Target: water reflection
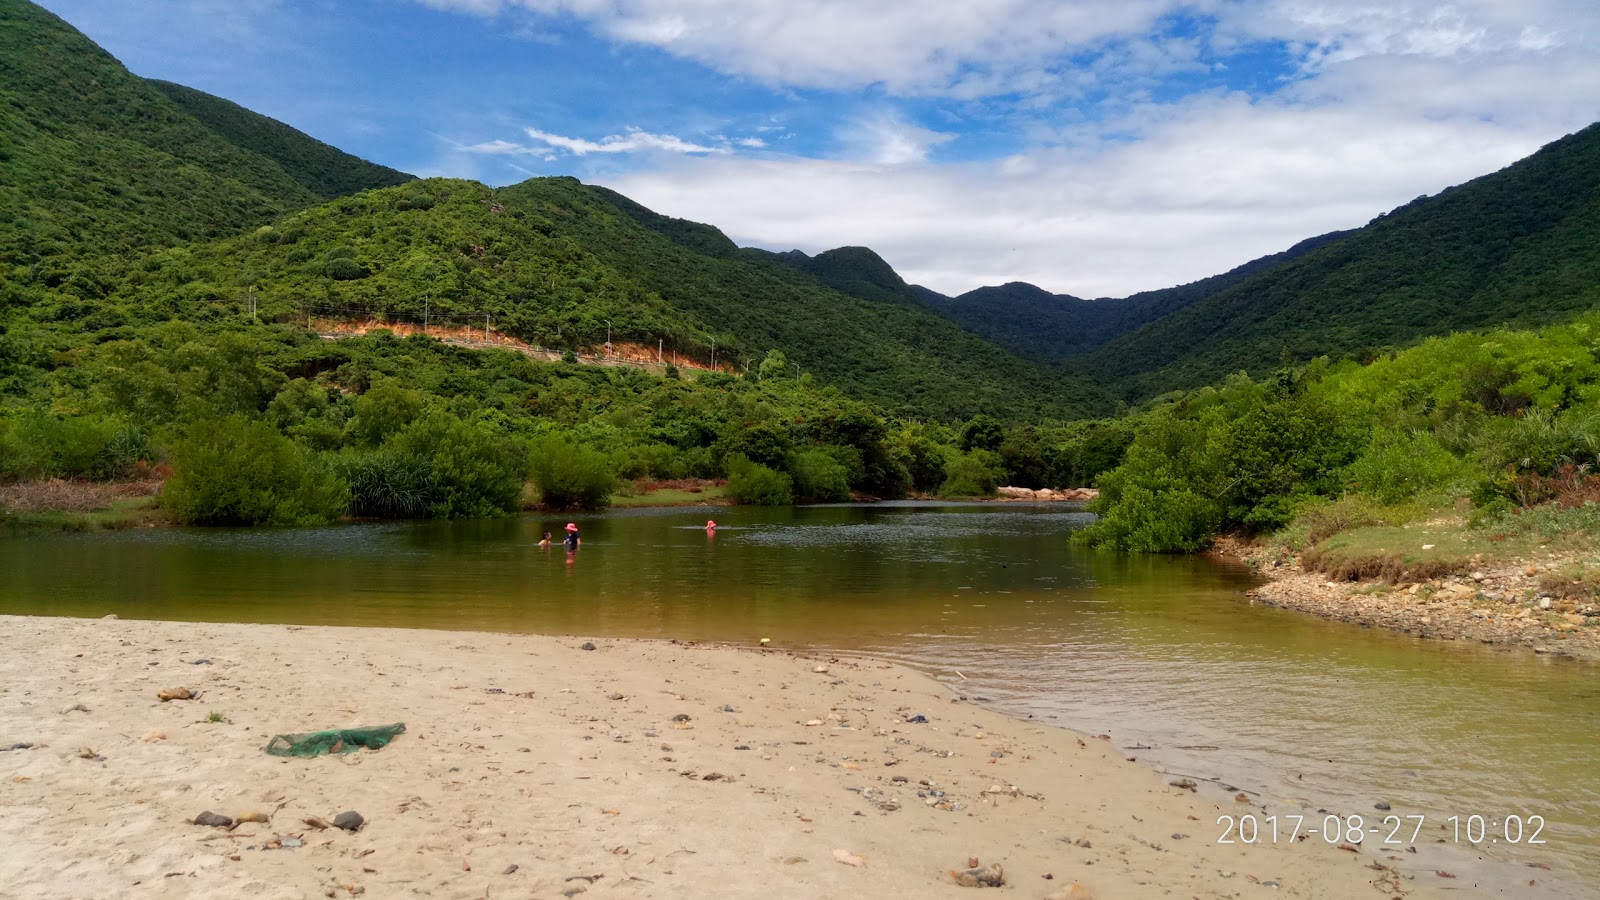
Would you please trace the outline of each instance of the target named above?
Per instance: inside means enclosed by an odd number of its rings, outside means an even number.
[[[83,535],[40,535],[0,540],[0,612],[141,618],[422,627],[724,640],[864,651],[912,663],[1009,711],[1112,736],[1162,767],[1346,810],[1369,809],[1375,798],[1433,815],[1539,813],[1551,822],[1545,851],[1519,854],[1593,877],[1600,844],[1600,709],[1594,667],[1376,632],[1246,604],[1247,572],[1202,559],[1124,556],[1076,549],[1064,538],[1088,517],[1053,507],[881,505],[789,509],[629,510],[577,517],[583,546],[570,555],[558,543],[568,518],[362,525],[310,530],[198,531],[171,529]],[[548,550],[536,546],[547,530],[558,537]]]

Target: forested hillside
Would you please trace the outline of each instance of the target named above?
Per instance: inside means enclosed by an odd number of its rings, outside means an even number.
[[[1263,374],[1286,358],[1362,357],[1433,335],[1502,324],[1531,325],[1568,319],[1600,303],[1600,124],[1553,143],[1508,168],[1400,207],[1341,240],[1232,286],[1124,336],[1072,363],[1073,368],[1135,399],[1212,382],[1240,369]]]
[[[739,354],[740,365],[774,347],[782,350],[805,370],[903,414],[958,418],[984,412],[1011,417],[1069,418],[1093,413],[1104,405],[1098,390],[1083,380],[1050,372],[913,305],[839,293],[813,276],[764,253],[740,252],[715,228],[656,215],[608,190],[586,187],[569,178],[532,179],[498,192],[507,206],[545,217],[554,233],[568,237],[634,283],[705,323]]]
[[[242,150],[270,158],[298,183],[322,199],[331,199],[372,188],[398,185],[412,180],[413,176],[350,155],[278,121],[254,112],[225,99],[172,82],[152,80],[148,83],[164,94],[210,130]]]
[[[58,285],[73,278],[73,260],[229,235],[328,196],[308,185],[317,169],[344,173],[333,180],[353,190],[392,182],[396,173],[366,164],[282,126],[267,148],[250,146],[249,132],[272,133],[269,121],[252,114],[237,115],[232,137],[224,137],[54,15],[25,0],[0,0],[0,269],[5,295],[14,299],[34,287]],[[280,160],[297,159],[293,175]]]

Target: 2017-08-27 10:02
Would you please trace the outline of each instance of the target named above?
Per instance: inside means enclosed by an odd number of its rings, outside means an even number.
[[[1383,844],[1415,844],[1427,823],[1425,815],[1387,816],[1371,825],[1361,816],[1326,815],[1320,818],[1297,815],[1270,815],[1258,817],[1252,813],[1238,816],[1222,815],[1215,822],[1225,829],[1216,841],[1220,844],[1244,844],[1304,840],[1312,836],[1320,836],[1328,843],[1361,843],[1370,835],[1381,835]],[[1474,814],[1466,816],[1449,816],[1440,827],[1452,842],[1473,844],[1505,842],[1511,844],[1546,844],[1541,836],[1546,824],[1542,815],[1507,815],[1503,819]]]

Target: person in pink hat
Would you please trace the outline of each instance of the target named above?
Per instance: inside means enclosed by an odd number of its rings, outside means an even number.
[[[565,548],[570,552],[577,549],[581,541],[578,526],[574,523],[568,522],[565,528],[566,533],[564,539]]]
[[[708,520],[706,524],[705,528],[707,532],[713,532],[718,528],[717,523],[713,520]]]

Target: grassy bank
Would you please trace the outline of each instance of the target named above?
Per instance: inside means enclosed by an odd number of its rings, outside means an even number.
[[[88,531],[173,524],[173,517],[160,504],[158,495],[161,485],[159,480],[124,482],[90,482],[49,479],[21,482],[0,486],[0,526],[9,529],[30,529],[76,531]]]

